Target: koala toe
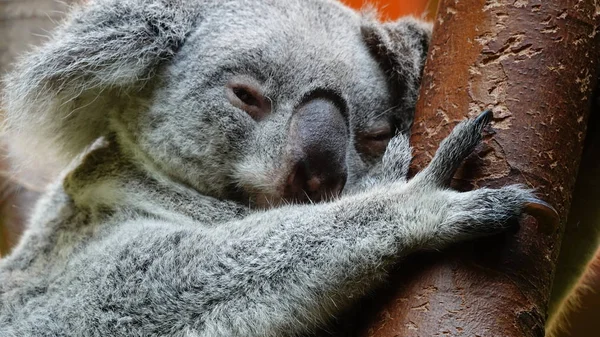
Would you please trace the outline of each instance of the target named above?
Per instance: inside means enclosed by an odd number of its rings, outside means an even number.
[[[384,178],[388,181],[405,180],[408,173],[409,166],[412,158],[412,149],[409,143],[409,137],[405,134],[398,134],[390,140],[390,142],[382,159],[382,171]]]
[[[493,117],[493,115],[492,111],[488,109],[484,111],[478,116],[474,119],[474,123],[478,126],[480,132],[482,131],[484,127],[490,123]]]
[[[497,189],[492,189],[484,188],[468,192],[461,193],[457,193],[447,222],[449,226],[454,226],[459,230],[470,236],[477,236],[493,234],[507,229],[517,221],[523,213],[537,213],[531,215],[541,214],[552,219],[557,218],[552,215],[556,214],[552,207],[535,196],[532,190],[519,185],[512,185]]]
[[[490,110],[486,110],[476,118],[463,121],[457,125],[452,131],[441,143],[434,157],[431,162],[417,177],[417,181],[428,186],[431,185],[439,187],[445,187],[449,182],[456,171],[462,162],[475,148],[481,140],[481,133],[484,127],[491,121],[492,113]]]

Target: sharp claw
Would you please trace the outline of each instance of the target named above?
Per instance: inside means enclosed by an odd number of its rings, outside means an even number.
[[[553,229],[559,225],[560,218],[558,213],[554,207],[542,200],[535,198],[528,198],[524,206],[524,212],[533,216],[543,223],[544,227],[549,226]]]
[[[493,117],[493,113],[490,109],[483,111],[480,115],[475,118],[475,122],[483,127],[484,126],[488,124],[489,124]]]

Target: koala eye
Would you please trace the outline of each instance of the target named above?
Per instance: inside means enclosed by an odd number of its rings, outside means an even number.
[[[358,133],[356,138],[357,140],[356,147],[359,153],[368,157],[373,158],[381,156],[385,151],[389,142],[394,135],[395,129],[389,124],[385,124],[383,125],[379,125]]]
[[[259,121],[271,112],[271,102],[269,98],[262,94],[260,87],[257,85],[240,81],[230,81],[226,86],[226,95],[231,104],[244,111],[254,119]]]

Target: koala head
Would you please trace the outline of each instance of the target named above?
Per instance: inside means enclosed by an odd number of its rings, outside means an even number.
[[[381,157],[390,138],[397,132],[407,132],[412,120],[413,109],[430,33],[430,26],[412,18],[381,24],[370,15],[362,15],[332,0],[249,0],[245,1],[157,0],[92,0],[76,9],[49,42],[26,57],[6,81],[5,105],[7,131],[25,134],[37,148],[43,143],[49,143],[68,159],[74,156],[99,137],[112,135],[125,156],[151,171],[156,170],[207,195],[241,201],[262,207],[285,201],[319,201],[339,194],[345,185],[352,184]]]

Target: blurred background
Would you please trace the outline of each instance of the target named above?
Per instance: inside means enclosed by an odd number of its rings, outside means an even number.
[[[584,154],[567,227],[558,263],[552,299],[550,304],[552,337],[594,337],[600,335],[600,293],[600,249],[594,256],[600,235],[600,132],[600,100],[597,93]],[[20,152],[17,144],[0,136],[0,256],[7,254],[17,242],[23,230],[23,225],[35,202],[50,179],[56,176],[59,168],[48,164],[46,160],[42,166],[35,158],[26,165],[15,166],[6,156],[7,150],[18,159],[27,157]],[[11,64],[19,55],[45,40],[54,26],[62,19],[69,5],[79,0],[0,0],[0,77],[11,69]],[[382,20],[392,20],[403,15],[412,15],[430,20],[434,20],[439,0],[383,0],[377,1],[355,0],[340,0],[354,8],[361,9],[367,4],[372,5],[379,9]],[[565,315],[556,315],[560,308],[570,308]],[[567,318],[570,324],[566,324],[560,317]],[[563,329],[555,328],[560,324],[564,325]],[[576,277],[583,273],[583,278]]]
[[[56,175],[56,168],[36,164],[35,159],[28,165],[17,168],[12,166],[6,155],[8,147],[20,154],[14,143],[0,135],[0,256],[7,253],[17,241],[22,231],[24,222],[34,203],[49,180]],[[15,59],[25,51],[45,40],[54,26],[61,20],[69,3],[74,1],[36,0],[0,0],[0,78],[9,70]],[[0,91],[2,86],[0,81]]]
[[[378,8],[383,20],[392,20],[405,15],[412,15],[433,20],[437,11],[438,0],[398,0],[394,1],[384,0],[379,1],[351,0],[341,0],[341,2],[345,3],[354,8],[361,9],[365,4],[369,5],[373,5]]]

